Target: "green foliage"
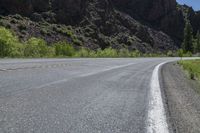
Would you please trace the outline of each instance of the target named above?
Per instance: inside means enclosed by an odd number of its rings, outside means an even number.
[[[167,55],[159,53],[145,53],[147,54],[143,54],[140,56],[145,57],[166,57]]]
[[[96,51],[90,50],[89,53],[89,57],[94,58],[98,57]]]
[[[184,53],[183,56],[186,57],[192,57],[192,52],[186,52],[188,53]]]
[[[200,60],[183,60],[185,61],[181,61],[177,62],[182,66],[183,66],[183,67],[187,72],[188,70],[189,76],[190,78],[194,80],[195,79],[199,79],[200,81],[200,66],[199,68],[200,64]]]
[[[182,58],[180,59],[182,59],[184,53],[183,49],[179,49],[177,52],[178,56]]]
[[[130,56],[133,57],[140,57],[142,54],[141,55],[140,51],[136,50],[131,52],[130,51]]]
[[[128,49],[122,48],[124,49],[120,49],[119,54],[118,52],[119,57],[130,57],[131,55]]]
[[[89,50],[85,48],[82,48],[80,49],[76,52],[75,57],[90,57],[90,51]],[[96,54],[96,53],[95,52],[95,54]]]
[[[93,57],[106,58],[111,58],[126,57],[139,57],[143,55],[137,50],[135,51],[130,51],[126,49],[122,49],[118,51],[110,47],[108,48],[107,48],[103,50],[99,49],[96,51],[91,50],[84,48],[82,48],[77,51],[76,52],[75,57],[88,57],[95,58]]]
[[[82,43],[79,39],[75,38],[73,38],[73,43],[76,45],[81,46],[82,44]]]
[[[118,54],[116,50],[111,48],[107,48],[103,50],[99,49],[97,51],[97,57],[110,57],[110,58],[114,57],[118,57]]]
[[[99,49],[95,51],[96,50],[92,50],[85,48],[81,48],[77,50],[76,51],[72,45],[73,44],[75,44],[81,46],[81,43],[75,35],[72,35],[72,44],[70,44],[66,42],[58,42],[49,46],[48,47],[47,42],[42,39],[37,38],[33,37],[28,40],[28,41],[24,43],[20,42],[16,36],[9,30],[5,28],[1,27],[0,28],[0,57],[34,57],[32,58],[39,57],[93,57],[111,58],[122,57],[147,57],[174,56],[173,52],[172,51],[168,51],[166,55],[164,55],[161,53],[152,53],[144,54],[137,50],[131,51],[130,51],[126,48],[125,48],[118,50],[114,49],[110,47],[103,50]],[[189,51],[185,53],[182,49],[177,51],[177,55],[180,57],[187,56],[192,56],[192,53]],[[199,46],[198,39],[200,35],[198,33],[196,39],[197,46]],[[70,26],[69,28],[65,28],[68,30],[71,30]],[[199,47],[195,47],[197,51]],[[45,33],[46,35],[46,30]]]
[[[54,30],[58,32],[71,38],[73,38],[74,34],[72,31],[72,28],[64,26],[54,26],[53,29]]]
[[[45,57],[51,57],[51,58],[55,57],[55,48],[53,46],[49,46],[48,45],[47,50],[48,51]]]
[[[58,56],[67,56],[71,57],[75,55],[75,51],[72,45],[67,43],[68,42],[59,42],[53,45],[55,45],[55,54]]]
[[[182,46],[182,47],[185,53],[186,52],[193,52],[193,30],[191,25],[189,21],[187,21],[185,26],[184,33],[184,40]]]
[[[174,56],[172,51],[168,51],[167,54],[168,57],[173,57]]]
[[[46,57],[48,55],[49,49],[45,41],[41,39],[36,38],[32,37],[34,38],[31,38],[27,41],[25,46],[24,55],[27,57]]]
[[[195,46],[195,51],[196,53],[200,53],[200,34],[198,30],[196,37]]]
[[[50,35],[50,31],[49,33],[48,29],[44,28],[42,28],[40,32],[42,35]]]
[[[23,55],[23,47],[20,43],[17,37],[14,35],[13,34],[11,31],[3,27],[0,27],[0,57],[18,57]]]
[[[22,43],[16,42],[18,43],[13,43],[13,47],[12,45],[11,50],[10,57],[14,58],[19,57],[23,57],[24,55],[24,47]]]

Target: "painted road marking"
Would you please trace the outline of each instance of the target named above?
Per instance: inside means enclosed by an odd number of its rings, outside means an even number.
[[[167,122],[166,115],[162,98],[160,85],[159,80],[159,71],[160,67],[166,63],[167,62],[164,62],[155,67],[155,68],[152,75],[150,86],[150,98],[149,107],[147,123],[147,133],[169,133],[168,125]]]

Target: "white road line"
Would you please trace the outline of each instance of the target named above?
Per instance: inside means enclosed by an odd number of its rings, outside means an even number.
[[[149,107],[147,123],[147,133],[169,133],[168,125],[167,122],[166,115],[162,98],[160,85],[159,80],[159,71],[160,67],[166,63],[167,62],[164,62],[155,67],[155,68],[153,72],[151,81],[150,86],[151,87],[150,94],[150,98]]]

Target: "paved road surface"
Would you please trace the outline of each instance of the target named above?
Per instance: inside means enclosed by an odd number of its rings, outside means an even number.
[[[149,109],[150,93],[150,85],[153,69],[159,64],[166,61],[175,60],[175,58],[144,58],[139,59],[47,59],[7,60],[9,59],[0,60],[0,133],[143,133],[147,132],[148,123],[147,122]]]

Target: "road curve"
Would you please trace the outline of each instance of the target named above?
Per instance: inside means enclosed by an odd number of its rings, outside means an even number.
[[[176,60],[176,58],[141,58],[139,59],[36,59],[34,60],[30,59],[24,60],[20,59],[12,60],[0,60],[0,132],[5,133],[145,133],[149,131],[148,114],[151,109],[149,105],[151,101],[152,87],[151,89],[152,74],[156,66],[161,63]]]

